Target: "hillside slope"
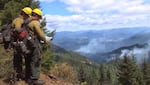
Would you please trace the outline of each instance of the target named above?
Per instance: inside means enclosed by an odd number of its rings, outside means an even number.
[[[55,61],[58,63],[66,62],[72,65],[74,65],[78,66],[78,64],[82,64],[83,62],[90,63],[94,63],[91,61],[86,57],[75,52],[71,51],[68,50],[68,51],[63,48],[60,47],[54,44],[52,44],[51,47],[50,51],[53,53],[55,53]]]
[[[46,84],[44,85],[78,85],[78,76],[77,78],[78,72],[78,68],[82,65],[87,66],[84,68],[89,67],[94,68],[95,66],[96,65],[85,57],[80,55],[79,54],[74,52],[68,51],[53,44],[51,44],[50,55],[54,54],[54,59],[56,67],[56,69],[55,66],[48,71],[48,73],[42,72],[40,78],[42,80],[46,81]],[[11,83],[9,82],[4,82],[4,79],[10,78],[10,75],[12,75],[14,71],[13,70],[13,66],[12,61],[13,57],[13,50],[5,51],[2,45],[0,45],[0,72],[0,85],[7,85]],[[28,85],[23,81],[19,81],[18,84],[19,85]],[[59,76],[59,74],[63,75],[64,76]],[[55,72],[53,73],[49,72],[51,71]],[[57,71],[61,73],[59,73],[57,75]],[[54,75],[50,77],[49,76],[49,75]],[[58,65],[59,68],[57,68]],[[58,69],[60,68],[61,70]],[[68,73],[67,71],[68,69]],[[55,73],[56,71],[56,75]],[[43,69],[43,66],[42,67]]]
[[[13,66],[12,62],[13,64],[12,60],[13,56],[12,58],[13,51],[11,50],[8,51],[4,50],[3,45],[0,45],[0,68],[1,66],[0,71],[1,71],[0,74],[0,85],[11,85],[11,84],[10,80],[5,81],[7,80],[6,79],[10,78],[10,74],[11,76],[13,72]],[[41,71],[40,79],[46,81],[46,84],[44,85],[74,85],[71,83],[67,83],[69,82],[65,81],[62,79],[58,77],[52,76],[49,75],[51,74],[45,74],[42,72]],[[23,81],[17,81],[17,83],[16,81],[17,85],[29,85],[27,84]]]
[[[51,78],[47,75],[42,73],[41,72],[40,79],[45,81],[46,82],[45,85],[76,85],[74,84],[73,84],[65,82],[62,80],[58,78]],[[11,84],[10,82],[5,82],[5,80],[1,79],[0,81],[0,85],[10,85],[8,84],[12,85]],[[18,81],[17,80],[16,85],[28,85],[26,82],[22,81]]]

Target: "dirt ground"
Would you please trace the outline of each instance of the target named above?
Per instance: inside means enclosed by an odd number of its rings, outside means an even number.
[[[64,82],[61,80],[56,78],[52,78],[46,75],[41,73],[40,78],[42,80],[46,81],[45,85],[72,85],[74,84]],[[23,81],[17,81],[16,84],[6,83],[2,78],[0,81],[0,85],[29,85]]]

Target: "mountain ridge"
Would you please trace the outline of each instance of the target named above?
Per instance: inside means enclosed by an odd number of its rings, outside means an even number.
[[[74,51],[80,53],[80,54],[85,56],[91,59],[95,57],[94,55],[98,56],[99,54],[103,55],[104,53],[108,53],[113,51],[114,50],[122,47],[126,47],[131,46],[137,44],[142,44],[146,43],[148,44],[150,39],[149,34],[150,36],[150,27],[138,27],[134,28],[135,27],[131,28],[126,28],[120,29],[122,28],[107,30],[92,30],[76,32],[66,32],[62,35],[60,34],[64,32],[58,33],[57,32],[54,41],[54,43],[59,46],[68,50]]]

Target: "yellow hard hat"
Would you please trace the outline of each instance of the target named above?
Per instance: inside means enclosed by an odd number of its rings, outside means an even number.
[[[29,7],[26,7],[21,10],[27,14],[27,15],[31,15],[32,11],[33,10]]]
[[[41,18],[42,16],[42,12],[39,8],[35,8],[33,11],[33,13],[34,13],[40,16]]]

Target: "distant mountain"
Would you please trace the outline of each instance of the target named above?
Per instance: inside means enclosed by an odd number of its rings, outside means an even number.
[[[114,50],[121,48],[128,47],[136,45],[139,45],[148,44],[150,40],[150,28],[148,27],[138,27],[136,28],[123,28],[107,30],[101,30],[97,31],[91,30],[87,31],[71,32],[60,32],[56,33],[55,37],[53,42],[57,45],[68,50],[74,51],[79,53],[83,55],[84,55],[92,60],[100,62],[105,62],[109,60],[113,56],[106,56],[104,55],[111,53],[109,52],[114,52]],[[121,52],[121,49],[120,50]]]

